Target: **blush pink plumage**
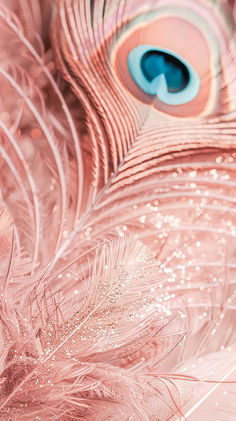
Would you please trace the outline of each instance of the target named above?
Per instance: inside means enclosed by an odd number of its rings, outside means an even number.
[[[236,294],[235,285],[236,213],[235,209],[236,163],[236,34],[234,1],[178,0],[114,0],[1,1],[0,6],[0,187],[0,421],[69,421],[76,420],[99,421],[194,421],[205,420],[234,421],[236,410],[236,336],[235,325]],[[128,65],[129,52],[141,44],[149,44],[176,52],[195,69],[200,82],[198,94],[187,104],[172,105],[144,92],[131,76]]]

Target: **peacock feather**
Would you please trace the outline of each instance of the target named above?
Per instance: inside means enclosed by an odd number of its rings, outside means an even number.
[[[234,421],[236,410],[236,333],[235,329],[236,289],[236,197],[236,11],[233,0],[23,0],[0,0],[0,11],[0,268],[0,421],[70,421],[74,420],[101,421],[198,421],[203,420]]]

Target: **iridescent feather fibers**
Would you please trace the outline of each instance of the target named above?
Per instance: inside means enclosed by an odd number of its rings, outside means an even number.
[[[0,0],[0,182],[0,421],[69,421],[76,420],[99,421],[235,420],[236,406],[236,315],[236,197],[236,34],[234,1],[218,0],[33,0]]]

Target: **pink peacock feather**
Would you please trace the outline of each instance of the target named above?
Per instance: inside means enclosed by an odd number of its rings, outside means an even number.
[[[0,1],[0,181],[0,421],[68,421],[77,420],[100,421],[196,421],[205,420],[234,421],[236,412],[235,252],[236,248],[236,33],[234,1],[214,0],[22,0]]]

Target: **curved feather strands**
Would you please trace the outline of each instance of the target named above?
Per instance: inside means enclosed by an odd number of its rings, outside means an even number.
[[[0,421],[64,420],[115,421],[234,420],[236,380],[235,348],[236,216],[235,204],[236,168],[236,82],[235,1],[172,0],[154,0],[110,1],[98,0],[0,1],[0,131],[1,135],[0,154]]]

